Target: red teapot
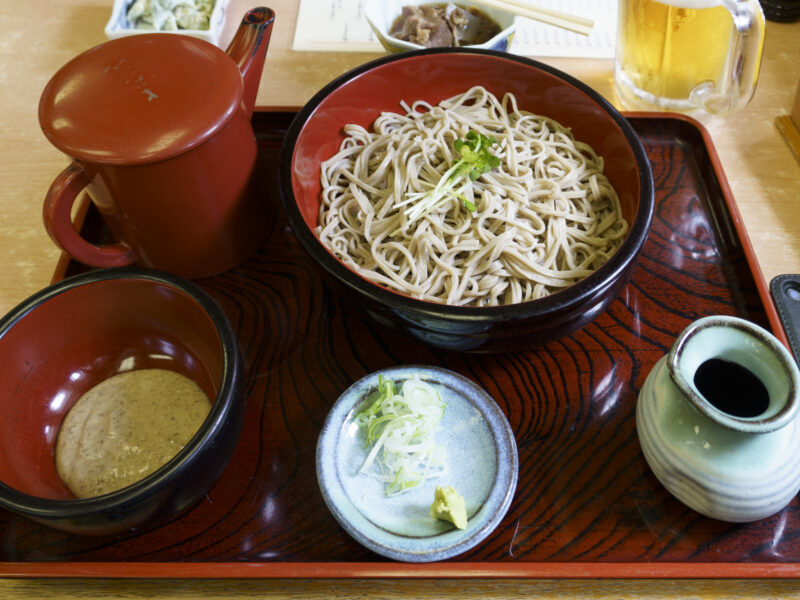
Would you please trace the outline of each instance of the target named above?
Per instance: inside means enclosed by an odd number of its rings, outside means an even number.
[[[231,269],[256,251],[265,240],[270,222],[263,200],[263,185],[256,167],[257,147],[251,120],[275,13],[267,7],[248,10],[226,52],[205,41],[180,34],[153,33],[132,35],[103,43],[75,57],[55,74],[43,91],[39,105],[39,122],[47,139],[73,160],[51,185],[43,205],[46,230],[56,244],[80,262],[100,268],[135,263],[189,278],[207,277]],[[107,245],[94,245],[80,236],[71,222],[72,205],[85,189],[117,242]]]

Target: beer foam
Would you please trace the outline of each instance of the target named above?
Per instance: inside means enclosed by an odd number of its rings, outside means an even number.
[[[658,3],[671,6],[678,8],[695,9],[701,9],[712,8],[723,4],[722,0],[656,0]]]

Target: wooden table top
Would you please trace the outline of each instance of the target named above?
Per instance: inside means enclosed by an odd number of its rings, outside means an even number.
[[[103,29],[112,9],[109,0],[63,0],[59,3],[29,0],[21,11],[18,3],[0,2],[0,145],[3,149],[0,203],[0,251],[6,262],[0,273],[0,309],[3,313],[50,282],[60,253],[44,231],[41,215],[43,197],[54,177],[68,164],[68,159],[46,141],[37,124],[38,97],[51,75],[71,57],[105,40]],[[198,581],[86,579],[33,580],[0,579],[0,598],[136,598],[143,597],[197,598],[210,596],[232,598],[434,598],[613,597],[782,598],[800,595],[800,583],[782,580],[634,580],[416,580],[408,581],[376,580],[220,580]],[[738,114],[700,118],[712,137],[766,282],[783,273],[800,273],[800,167],[774,125],[775,118],[790,113],[800,77],[800,23],[786,24],[769,22],[761,75],[754,100]],[[298,5],[291,0],[274,0],[269,4],[278,14],[256,104],[265,107],[299,107],[329,80],[379,54],[293,52],[291,48]],[[617,105],[612,82],[612,60],[540,59],[581,79]],[[232,0],[232,20],[225,34],[229,36],[247,2]]]

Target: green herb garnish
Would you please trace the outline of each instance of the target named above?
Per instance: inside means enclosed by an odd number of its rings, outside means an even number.
[[[490,152],[492,146],[499,143],[494,136],[489,136],[470,130],[466,135],[464,140],[456,139],[453,144],[453,148],[460,157],[441,177],[434,188],[426,192],[408,194],[402,205],[413,203],[405,212],[409,220],[409,224],[442,205],[452,196],[459,198],[466,209],[471,212],[475,212],[478,208],[463,194],[468,187],[483,174],[500,165],[500,159]]]

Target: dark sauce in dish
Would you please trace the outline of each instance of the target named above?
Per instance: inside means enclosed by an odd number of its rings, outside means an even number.
[[[429,48],[436,47],[459,47],[486,43],[501,31],[501,27],[492,19],[476,7],[465,7],[450,3],[440,3],[414,6],[403,6],[401,14],[394,22],[389,33],[392,37]]]
[[[743,418],[756,417],[765,412],[769,405],[769,394],[763,382],[747,368],[734,362],[716,358],[712,358],[702,363],[695,372],[694,381],[697,390],[716,408],[730,415]]]

